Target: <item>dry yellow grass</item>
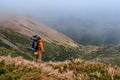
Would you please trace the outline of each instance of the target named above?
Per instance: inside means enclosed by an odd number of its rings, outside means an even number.
[[[20,79],[21,80],[29,79],[36,80],[36,79],[41,80],[120,80],[120,68],[117,66],[106,65],[101,63],[95,62],[91,62],[79,59],[76,59],[71,61],[67,61],[67,60],[63,62],[49,62],[37,63],[33,61],[29,61],[24,59],[21,57],[11,58],[13,57],[8,56],[6,57],[0,57],[0,62],[4,60],[6,65],[15,64],[15,66],[19,66],[18,71],[21,71],[22,69],[23,72],[27,70],[26,69],[30,70],[24,74],[26,75],[21,76]],[[25,67],[27,68],[24,68]]]

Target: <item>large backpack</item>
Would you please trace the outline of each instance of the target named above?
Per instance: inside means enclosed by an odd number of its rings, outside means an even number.
[[[34,41],[34,39],[32,43],[32,47],[34,50],[38,50],[38,43],[39,45],[38,41]]]
[[[38,46],[40,37],[36,35],[32,37],[33,42],[32,43],[32,49],[37,50],[38,50]]]

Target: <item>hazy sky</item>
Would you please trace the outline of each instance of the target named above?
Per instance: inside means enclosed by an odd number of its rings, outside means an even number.
[[[6,12],[11,12],[9,11],[13,12],[13,11],[17,13],[22,13],[27,15],[40,16],[47,16],[49,17],[53,15],[56,16],[60,15],[64,16],[68,15],[69,16],[75,16],[73,15],[88,17],[97,17],[101,18],[106,16],[106,18],[110,16],[114,18],[116,18],[120,17],[120,0],[0,0],[0,11],[1,13]]]

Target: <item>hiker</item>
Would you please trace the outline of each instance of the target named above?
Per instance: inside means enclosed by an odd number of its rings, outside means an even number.
[[[32,45],[31,50],[35,51],[34,52],[35,57],[36,55],[36,62],[40,61],[41,63],[42,59],[42,53],[44,53],[43,42],[43,41],[42,37],[40,37],[37,35],[33,36],[32,37],[33,42]]]

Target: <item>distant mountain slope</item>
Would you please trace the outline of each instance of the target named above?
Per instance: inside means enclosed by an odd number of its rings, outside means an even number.
[[[113,44],[109,45],[102,45],[96,52],[92,52],[91,54],[84,55],[84,59],[95,61],[103,62],[108,64],[112,64],[120,66],[120,44],[112,45]]]
[[[45,41],[55,43],[61,45],[66,45],[76,47],[78,47],[78,44],[76,43],[71,39],[65,35],[50,28],[41,23],[38,22],[26,17],[22,16],[12,15],[7,16],[3,17],[1,22],[0,24],[1,28],[3,26],[10,29],[14,30],[20,33],[25,35],[30,36],[37,34],[43,37],[44,37]]]
[[[100,63],[86,61],[78,59],[72,61],[56,62],[49,62],[37,63],[29,61],[26,60],[21,57],[12,58],[9,56],[5,57],[1,57],[0,55],[0,80],[120,80],[120,68],[116,66],[110,66]]]

